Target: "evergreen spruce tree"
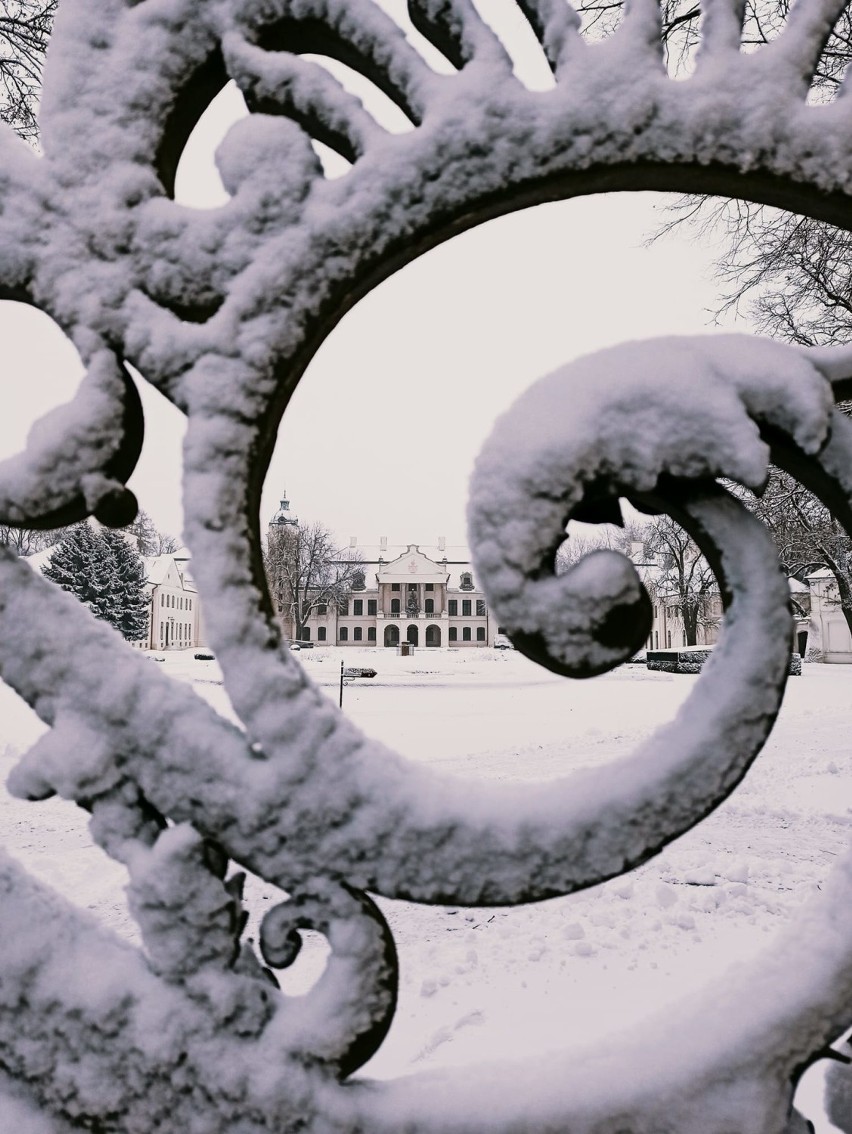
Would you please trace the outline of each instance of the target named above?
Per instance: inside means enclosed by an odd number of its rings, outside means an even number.
[[[87,522],[74,527],[58,545],[44,570],[44,576],[76,596],[98,618],[109,623],[129,641],[141,639],[147,633],[148,614],[147,596],[144,589],[145,571],[142,559],[122,535],[105,529],[96,532]]]
[[[146,573],[143,559],[135,548],[122,533],[105,528],[101,533],[101,538],[108,552],[114,570],[116,591],[109,620],[127,641],[136,641],[145,637],[148,630],[148,597],[145,589]]]
[[[66,590],[76,595],[98,618],[106,619],[109,608],[108,597],[110,573],[104,561],[104,550],[97,535],[85,522],[74,526],[57,547],[44,571],[45,577],[57,583]]]

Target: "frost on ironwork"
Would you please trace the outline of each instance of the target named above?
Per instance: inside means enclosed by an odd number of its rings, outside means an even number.
[[[852,378],[852,351],[800,351],[737,337],[628,345],[573,364],[533,387],[497,426],[477,465],[469,511],[476,558],[493,607],[523,651],[557,672],[588,675],[616,665],[646,636],[648,600],[627,561],[603,551],[557,579],[551,561],[569,516],[610,515],[621,495],[678,517],[714,563],[729,610],[723,640],[681,715],[606,775],[595,768],[548,786],[460,785],[407,762],[362,734],[314,687],[281,642],[263,579],[256,508],[279,417],[316,348],[358,297],[425,250],[483,220],[532,204],[601,190],[676,189],[744,196],[852,227],[852,97],[812,106],[807,97],[825,39],[844,6],[836,0],[798,0],[782,33],[755,53],[741,54],[738,2],[708,0],[694,75],[676,83],[665,74],[656,4],[634,0],[611,38],[589,44],[564,0],[518,0],[556,79],[552,91],[531,92],[514,75],[508,53],[468,0],[409,0],[411,20],[448,62],[437,74],[373,0],[62,0],[44,79],[41,156],[0,130],[0,296],[34,303],[65,329],[88,369],[76,399],[35,425],[25,453],[0,465],[0,520],[49,528],[90,515],[119,526],[136,510],[125,484],[138,456],[144,424],[130,366],[185,413],[185,533],[213,644],[239,726],[160,673],[76,602],[6,553],[0,555],[0,673],[50,728],[12,773],[9,789],[34,803],[55,793],[88,809],[94,839],[125,867],[142,946],[125,945],[0,857],[0,1083],[7,1111],[53,1132],[83,1128],[118,1134],[472,1130],[711,1134],[784,1130],[796,1077],[847,1025],[852,992],[852,858],[842,861],[829,887],[770,953],[636,1034],[569,1061],[555,1056],[382,1083],[349,1078],[383,1042],[395,1010],[397,967],[392,935],[368,893],[432,903],[503,905],[568,893],[629,869],[694,824],[733,790],[770,731],[784,687],[791,629],[787,591],[766,535],[716,481],[722,476],[759,489],[770,458],[805,479],[852,528],[852,425],[833,409],[832,386]],[[194,124],[230,77],[252,112],[223,141],[216,156],[228,203],[205,211],[174,202],[176,165]],[[397,105],[411,129],[391,135],[308,54],[331,56],[361,72]],[[274,974],[295,958],[302,929],[320,930],[332,948],[325,973],[305,998],[283,995]],[[251,870],[282,891],[254,946],[246,937],[241,874]],[[312,138],[351,163],[343,177],[325,178]]]

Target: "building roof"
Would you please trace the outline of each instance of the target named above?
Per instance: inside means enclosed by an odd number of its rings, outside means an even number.
[[[41,573],[47,565],[56,548],[55,544],[54,546],[29,556],[25,557],[25,561],[35,570]]]
[[[435,563],[442,562],[445,557],[449,563],[459,563],[470,564],[471,558],[469,546],[461,543],[454,544],[437,542],[433,543],[418,543],[391,541],[363,543],[355,537],[351,537],[357,541],[342,549],[344,558],[350,555],[361,559],[366,563],[391,562],[405,554],[409,547],[415,547]]]
[[[197,594],[197,589],[191,575],[182,567],[181,562],[175,554],[164,554],[158,556],[144,557],[143,561],[146,569],[146,582],[153,586],[158,586],[166,583],[172,566],[183,590]]]
[[[352,543],[344,550],[343,561],[357,560],[363,567],[367,590],[375,586],[380,574],[382,582],[415,581],[446,583],[450,590],[461,590],[461,577],[465,572],[473,575],[473,588],[465,588],[466,593],[478,588],[467,545],[396,543],[365,545]],[[430,570],[430,564],[434,564],[434,570]],[[416,566],[412,570],[412,561]]]

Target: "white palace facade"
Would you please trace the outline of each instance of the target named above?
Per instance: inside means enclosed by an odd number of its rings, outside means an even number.
[[[441,537],[436,545],[390,544],[385,536],[375,545],[360,545],[354,536],[347,551],[348,561],[358,560],[358,573],[348,598],[339,603],[317,604],[303,629],[301,639],[318,647],[337,646],[396,648],[406,644],[418,648],[469,649],[492,646],[498,630],[474,577],[468,549],[462,545],[450,545]],[[269,527],[297,523],[285,498]],[[281,616],[285,638],[295,640],[294,623],[285,610]]]

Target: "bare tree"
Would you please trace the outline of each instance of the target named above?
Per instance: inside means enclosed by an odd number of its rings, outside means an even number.
[[[295,639],[302,639],[308,619],[317,608],[340,603],[348,597],[353,588],[363,584],[363,569],[359,558],[345,556],[335,544],[332,533],[320,523],[308,524],[285,524],[270,531],[265,552],[265,567],[271,595],[278,611],[292,627]]]
[[[820,569],[828,569],[834,576],[837,589],[835,603],[840,609],[852,633],[852,542],[846,532],[824,504],[791,476],[776,468],[772,468],[766,489],[760,499],[741,489],[734,492],[764,523],[773,537],[782,567],[786,574],[804,582],[808,575]]]
[[[607,523],[596,524],[582,523],[572,523],[569,527],[567,538],[558,549],[556,556],[556,574],[563,574],[573,565],[592,552],[600,550],[613,550],[629,555],[643,545],[647,534],[645,522],[631,519],[623,519],[621,524]]]
[[[173,536],[159,530],[150,515],[145,511],[140,509],[135,520],[123,530],[130,534],[135,538],[140,554],[144,556],[154,556],[171,554],[178,550],[180,545],[178,540]]]
[[[64,528],[41,530],[13,526],[6,524],[0,524],[0,544],[13,548],[19,556],[27,557],[50,548],[63,539],[70,529]]]
[[[706,627],[717,621],[712,609],[713,601],[718,594],[718,584],[709,565],[689,535],[669,516],[664,514],[653,517],[645,531],[645,549],[649,556],[655,556],[657,570],[646,582],[653,600],[674,608],[682,621],[687,645],[697,645],[698,627]]]
[[[672,74],[683,75],[689,68],[700,42],[701,22],[707,5],[693,0],[660,0],[659,11],[661,50]],[[813,99],[829,98],[840,84],[852,50],[852,14],[847,9],[839,17],[823,49],[815,78]],[[743,6],[741,43],[746,53],[772,41],[781,31],[789,16],[793,0],[745,0]],[[576,6],[582,18],[582,33],[592,40],[610,36],[622,19],[625,0],[581,0]]]
[[[4,0],[0,9],[0,119],[8,124],[24,139],[35,143],[38,136],[37,114],[43,61],[57,5],[57,0]]]
[[[651,242],[687,224],[722,245],[715,267],[724,289],[715,315],[735,310],[749,317],[760,332],[802,345],[827,344],[848,341],[852,323],[852,275],[849,268],[852,235],[829,224],[754,203],[686,195],[667,207],[668,218],[650,238]],[[688,72],[700,42],[702,7],[691,0],[660,0],[660,47],[672,73],[681,76]],[[808,98],[810,102],[827,102],[836,98],[852,56],[852,7],[846,6],[839,16],[822,50]],[[744,0],[742,42],[744,52],[754,51],[778,37],[789,16],[793,0]],[[623,0],[583,0],[577,7],[583,17],[584,33],[592,39],[612,34],[623,16]]]

